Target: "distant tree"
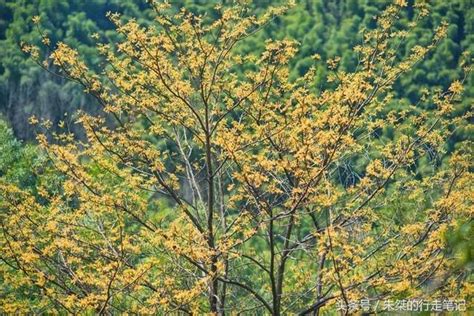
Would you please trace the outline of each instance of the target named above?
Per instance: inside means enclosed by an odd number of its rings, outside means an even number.
[[[123,21],[118,14],[108,14],[116,26],[121,40],[97,46],[105,61],[102,73],[94,73],[80,58],[78,52],[62,42],[55,44],[42,32],[42,41],[52,51],[44,66],[52,63],[63,71],[59,74],[79,84],[104,107],[102,115],[79,114],[78,119],[88,138],[83,142],[76,141],[62,121],[64,133],[38,134],[38,141],[64,179],[57,190],[38,185],[39,197],[9,181],[0,181],[2,288],[0,307],[3,313],[51,311],[75,313],[92,312],[103,314],[130,312],[147,314],[173,312],[200,313],[312,314],[335,309],[336,302],[348,313],[352,301],[363,298],[374,300],[402,298],[472,298],[472,276],[466,266],[459,266],[447,247],[445,234],[472,219],[473,176],[468,143],[446,158],[443,147],[456,125],[469,117],[453,115],[463,90],[463,81],[471,69],[463,63],[465,76],[453,81],[445,91],[423,94],[418,106],[407,105],[403,111],[390,107],[394,84],[427,55],[446,36],[447,26],[441,23],[425,46],[412,46],[408,57],[400,58],[397,50],[417,24],[400,25],[399,16],[407,1],[397,1],[377,17],[377,26],[364,34],[364,42],[354,49],[359,58],[354,72],[338,70],[338,58],[328,60],[328,88],[320,91],[314,87],[317,70],[312,64],[302,76],[290,81],[289,63],[298,50],[295,41],[268,39],[262,54],[237,54],[235,47],[285,11],[287,6],[271,8],[257,17],[245,5],[216,6],[209,15],[198,16],[183,9],[174,14],[166,3],[152,2],[157,17],[145,27],[135,20]],[[22,48],[42,65],[39,48],[25,43]],[[424,5],[416,5],[414,21],[421,21],[428,13]],[[30,122],[48,129],[52,123],[32,117]],[[430,168],[421,174],[416,166],[428,160]],[[105,123],[109,118],[115,119],[114,128]],[[439,165],[439,159],[449,159],[449,165]]]
[[[97,113],[98,106],[91,98],[87,98],[77,86],[67,83],[59,77],[49,75],[41,70],[21,52],[19,44],[23,41],[39,44],[37,31],[31,24],[31,17],[35,15],[41,15],[45,22],[42,27],[53,42],[61,40],[75,47],[92,68],[96,65],[98,57],[94,48],[95,42],[90,35],[97,33],[104,38],[114,35],[112,23],[104,16],[108,10],[120,10],[127,15],[133,15],[138,18],[145,17],[152,10],[140,10],[146,7],[146,3],[139,4],[135,1],[101,0],[80,0],[76,1],[54,0],[4,0],[0,4],[0,112],[8,121],[14,130],[16,136],[22,139],[34,140],[35,132],[27,123],[28,119],[31,115],[41,116],[49,119],[55,124],[64,119],[64,112],[71,113],[79,109],[92,113]]]

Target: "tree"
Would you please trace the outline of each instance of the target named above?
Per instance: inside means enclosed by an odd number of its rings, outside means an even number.
[[[403,111],[390,108],[394,83],[435,48],[445,35],[448,26],[442,23],[427,46],[414,46],[409,57],[400,59],[396,50],[416,24],[400,26],[398,20],[407,2],[398,0],[377,18],[377,27],[364,34],[364,43],[354,48],[359,57],[355,72],[338,71],[338,58],[329,60],[328,89],[319,92],[313,85],[319,70],[313,66],[301,77],[290,81],[288,63],[297,51],[297,43],[289,40],[268,40],[263,54],[235,54],[239,44],[289,7],[272,7],[259,17],[251,15],[246,5],[216,6],[211,15],[197,15],[183,9],[176,13],[167,3],[152,2],[157,18],[146,28],[133,19],[124,22],[117,13],[108,14],[121,36],[120,42],[97,45],[104,58],[103,73],[92,72],[74,49],[60,42],[53,47],[50,39],[42,32],[43,42],[52,52],[48,59],[63,71],[58,74],[78,83],[103,106],[103,115],[78,114],[77,121],[85,130],[87,142],[76,141],[63,122],[64,133],[40,133],[37,140],[64,180],[53,189],[38,185],[39,198],[12,183],[0,181],[2,271],[9,290],[2,297],[2,312],[40,312],[51,308],[72,313],[95,312],[102,314],[120,312],[160,313],[178,311],[185,313],[210,313],[246,312],[278,315],[290,313],[310,314],[333,309],[337,301],[347,312],[351,302],[361,298],[472,298],[469,267],[459,266],[447,245],[445,234],[472,219],[472,182],[470,147],[467,143],[447,158],[443,147],[457,123],[470,118],[452,115],[463,91],[463,78],[453,81],[448,90],[426,95]],[[22,49],[44,66],[35,46],[24,44]],[[415,6],[418,21],[428,14],[425,5]],[[47,129],[52,124],[32,117],[31,122]],[[431,168],[422,173],[416,167],[427,160]],[[438,161],[449,158],[449,168]],[[466,77],[471,68],[463,63]]]

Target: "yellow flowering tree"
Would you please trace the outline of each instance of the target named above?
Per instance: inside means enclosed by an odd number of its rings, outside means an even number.
[[[401,28],[396,21],[407,2],[398,0],[377,17],[377,28],[365,32],[363,43],[355,48],[360,60],[353,72],[338,71],[338,57],[328,61],[330,89],[321,91],[312,84],[319,69],[313,67],[302,77],[291,81],[287,64],[297,50],[297,42],[268,40],[262,54],[238,55],[235,51],[241,43],[291,6],[269,8],[264,15],[254,16],[245,5],[215,6],[214,19],[184,10],[175,11],[167,3],[151,2],[157,17],[146,27],[133,20],[124,21],[117,13],[108,14],[123,39],[118,43],[97,44],[104,61],[102,73],[92,72],[74,49],[63,43],[51,44],[46,34],[40,32],[51,53],[42,63],[38,48],[25,44],[22,48],[47,69],[80,84],[104,109],[100,117],[79,112],[77,122],[84,127],[86,141],[76,141],[64,125],[64,134],[39,133],[38,141],[63,179],[55,187],[39,184],[36,194],[10,183],[0,182],[2,282],[8,285],[0,298],[2,313],[51,311],[75,313],[92,312],[103,314],[129,312],[149,314],[175,312],[190,314],[244,312],[262,314],[316,314],[359,299],[379,300],[389,298],[471,298],[473,289],[468,276],[447,247],[445,234],[473,218],[470,144],[464,144],[447,158],[444,145],[458,122],[470,118],[452,115],[463,91],[463,77],[446,89],[424,97],[416,104],[405,106],[403,111],[393,111],[392,86],[444,38],[446,25],[439,25],[430,45],[413,47],[409,58],[400,60],[397,49],[416,23]],[[420,174],[417,165],[428,160],[433,168]],[[428,13],[423,5],[415,5],[419,20]],[[49,122],[32,118],[32,123],[48,128]],[[390,130],[389,137],[381,137],[381,130]],[[471,68],[463,64],[467,76]],[[450,159],[441,165],[439,159]]]

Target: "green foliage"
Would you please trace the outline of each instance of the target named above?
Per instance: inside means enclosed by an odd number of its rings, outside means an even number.
[[[473,245],[474,237],[474,224],[471,220],[471,222],[463,223],[457,230],[446,235],[446,237],[450,250],[451,248],[452,253],[457,259],[458,264],[461,268],[467,266],[472,270],[474,267],[474,249]]]
[[[35,165],[39,164],[38,152],[35,146],[31,145],[24,145],[14,137],[12,129],[10,129],[4,120],[0,120],[0,178],[11,183],[16,183],[23,187],[33,187],[36,181],[35,177],[31,171]]]

